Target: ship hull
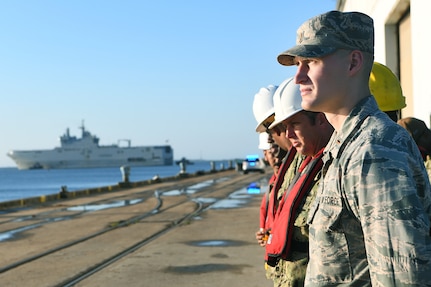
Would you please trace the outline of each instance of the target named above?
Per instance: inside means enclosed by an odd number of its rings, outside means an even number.
[[[173,153],[170,146],[153,146],[131,147],[105,146],[89,149],[83,148],[56,148],[52,150],[16,151],[9,151],[8,156],[12,158],[20,170],[33,169],[60,169],[83,168],[113,167],[130,166],[164,166],[173,164]]]

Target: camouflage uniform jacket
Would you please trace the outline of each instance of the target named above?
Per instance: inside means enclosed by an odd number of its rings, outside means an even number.
[[[314,204],[309,213],[310,259],[307,269],[306,286],[431,286],[431,245],[430,228],[431,198],[430,183],[420,154],[414,142],[405,130],[379,110],[374,98],[370,96],[358,103],[351,112],[340,131],[333,134],[325,150],[322,179]]]

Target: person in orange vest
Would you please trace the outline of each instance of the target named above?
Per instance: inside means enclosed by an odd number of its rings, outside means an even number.
[[[280,85],[274,95],[275,120],[268,128],[272,129],[277,127],[283,131],[297,153],[305,157],[294,176],[285,188],[272,192],[270,200],[275,202],[275,213],[266,247],[268,269],[275,286],[303,286],[308,259],[308,226],[306,222],[309,208],[314,199],[321,173],[323,150],[332,135],[333,129],[323,113],[304,111],[301,105],[301,97],[298,85],[294,83],[293,78],[289,78]]]
[[[263,197],[260,210],[260,228],[255,234],[257,242],[260,246],[265,247],[271,228],[278,204],[278,198],[276,197],[270,200],[273,190],[277,195],[279,190],[284,190],[290,183],[303,159],[303,157],[300,153],[296,153],[296,149],[292,147],[291,143],[287,138],[285,132],[279,124],[270,129],[269,126],[274,122],[275,116],[275,112],[273,102],[273,97],[275,92],[278,87],[273,86],[269,86],[261,89],[255,96],[253,104],[253,112],[257,122],[256,132],[260,133],[264,132],[268,133],[270,141],[273,141],[273,148],[277,146],[278,152],[274,148],[272,152],[280,153],[285,152],[285,156],[282,160],[278,170],[270,180],[270,184],[268,190]],[[273,271],[266,266],[267,257],[265,252],[264,261],[265,259],[266,278],[273,278]]]
[[[260,88],[257,94],[255,94],[253,102],[253,113],[257,123],[256,130],[259,134],[259,148],[263,150],[265,159],[272,168],[274,172],[268,182],[268,188],[262,198],[260,209],[259,229],[256,233],[256,238],[259,245],[265,246],[266,242],[266,232],[269,228],[267,221],[269,202],[269,196],[276,181],[279,170],[287,151],[291,147],[287,145],[288,141],[276,136],[276,140],[273,138],[271,133],[268,133],[267,128],[262,124],[273,120],[274,116],[273,96],[278,86],[270,85],[269,86]]]
[[[279,169],[283,159],[287,153],[282,149],[275,143],[270,134],[263,132],[259,134],[259,143],[258,148],[263,151],[264,159],[271,168],[272,168],[273,172],[271,176],[268,181],[268,186],[266,191],[262,197],[260,208],[259,225],[259,229],[256,233],[258,244],[265,247],[266,241],[263,237],[260,236],[260,234],[264,234],[267,227],[266,218],[267,218],[269,202],[269,196],[272,189],[276,180]]]

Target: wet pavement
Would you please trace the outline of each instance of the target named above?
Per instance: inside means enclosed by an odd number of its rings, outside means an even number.
[[[256,242],[254,234],[258,227],[259,209],[262,194],[258,194],[255,189],[251,190],[245,188],[232,193],[227,200],[210,205],[204,213],[187,224],[179,227],[172,232],[166,234],[135,252],[80,283],[75,286],[176,286],[180,287],[199,286],[203,287],[210,286],[273,286],[272,282],[265,278],[263,258],[264,250]],[[144,223],[141,228],[146,228]]]
[[[137,198],[139,199],[114,200],[114,201],[99,203],[90,203],[64,208],[62,211],[79,212],[78,216],[83,213],[103,210],[108,209],[116,208],[138,204],[144,201],[144,199]],[[209,187],[214,184],[228,180],[229,176],[220,178],[208,180],[201,182],[179,189],[164,191],[163,192],[155,191],[155,197],[166,196],[191,195],[196,193],[203,188]],[[0,232],[0,242],[3,241],[12,239],[22,233],[29,230],[37,228],[45,224],[72,219],[76,214],[73,216],[63,216],[46,218],[34,224],[10,230],[6,232]],[[36,216],[33,215],[29,216],[25,216],[14,219],[13,221],[17,222],[32,221],[37,220]],[[208,199],[202,198],[194,199],[203,203],[211,203],[216,201],[215,199],[209,198]],[[241,203],[233,203],[228,200],[218,203],[221,208],[223,208],[225,204],[233,206]],[[16,210],[3,211],[3,214],[13,213]],[[235,193],[247,193],[247,190],[243,189]],[[153,213],[158,212],[155,209]],[[264,180],[261,184],[265,184]],[[26,208],[20,208],[23,210]]]
[[[258,227],[259,217],[259,207],[263,194],[260,190],[260,186],[266,186],[267,182],[262,176],[242,175],[234,174],[232,178],[222,177],[189,184],[185,188],[183,184],[149,186],[150,194],[139,189],[104,194],[94,197],[72,199],[53,206],[46,206],[42,208],[14,210],[3,214],[2,222],[3,230],[0,234],[0,241],[6,265],[13,263],[17,258],[26,257],[41,251],[65,244],[76,238],[81,238],[105,229],[112,223],[122,222],[134,214],[140,214],[140,220],[123,229],[118,229],[101,237],[94,241],[97,246],[91,244],[76,246],[75,250],[61,252],[61,260],[56,256],[47,257],[31,266],[21,266],[15,270],[1,274],[0,282],[14,282],[20,287],[27,277],[40,280],[33,286],[58,286],[47,282],[61,282],[84,265],[78,255],[82,255],[84,264],[93,264],[105,253],[115,253],[124,246],[129,246],[138,238],[146,238],[147,234],[154,234],[165,225],[171,225],[175,214],[189,213],[196,204],[186,204],[177,208],[168,207],[187,198],[204,207],[203,212],[182,222],[172,230],[157,237],[141,248],[74,286],[225,286],[272,286],[272,282],[265,278],[263,259],[264,250],[256,242],[254,235]],[[157,212],[160,206],[164,210],[159,217],[144,219],[143,214]],[[260,181],[243,186],[241,182],[250,182],[254,177]],[[222,182],[229,180],[225,185],[211,186],[216,182]],[[100,250],[98,254],[92,254],[93,249]],[[164,199],[163,204],[157,201],[159,197]],[[52,273],[53,264],[59,267]],[[135,194],[139,194],[139,199],[134,199]],[[27,246],[25,252],[21,246]]]

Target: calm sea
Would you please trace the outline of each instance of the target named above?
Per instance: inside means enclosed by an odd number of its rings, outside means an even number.
[[[0,202],[8,201],[18,199],[58,193],[62,186],[67,186],[68,191],[84,190],[85,189],[113,185],[123,180],[120,168],[102,168],[80,169],[39,170],[19,170],[16,168],[0,168]],[[180,172],[180,167],[175,164],[171,166],[151,167],[131,167],[129,179],[131,182],[142,181],[150,179],[157,175],[161,178],[175,176]],[[216,170],[227,169],[230,163],[227,161],[210,161],[198,160],[186,166],[186,172],[190,173],[194,173],[198,171],[209,171],[214,167]]]

